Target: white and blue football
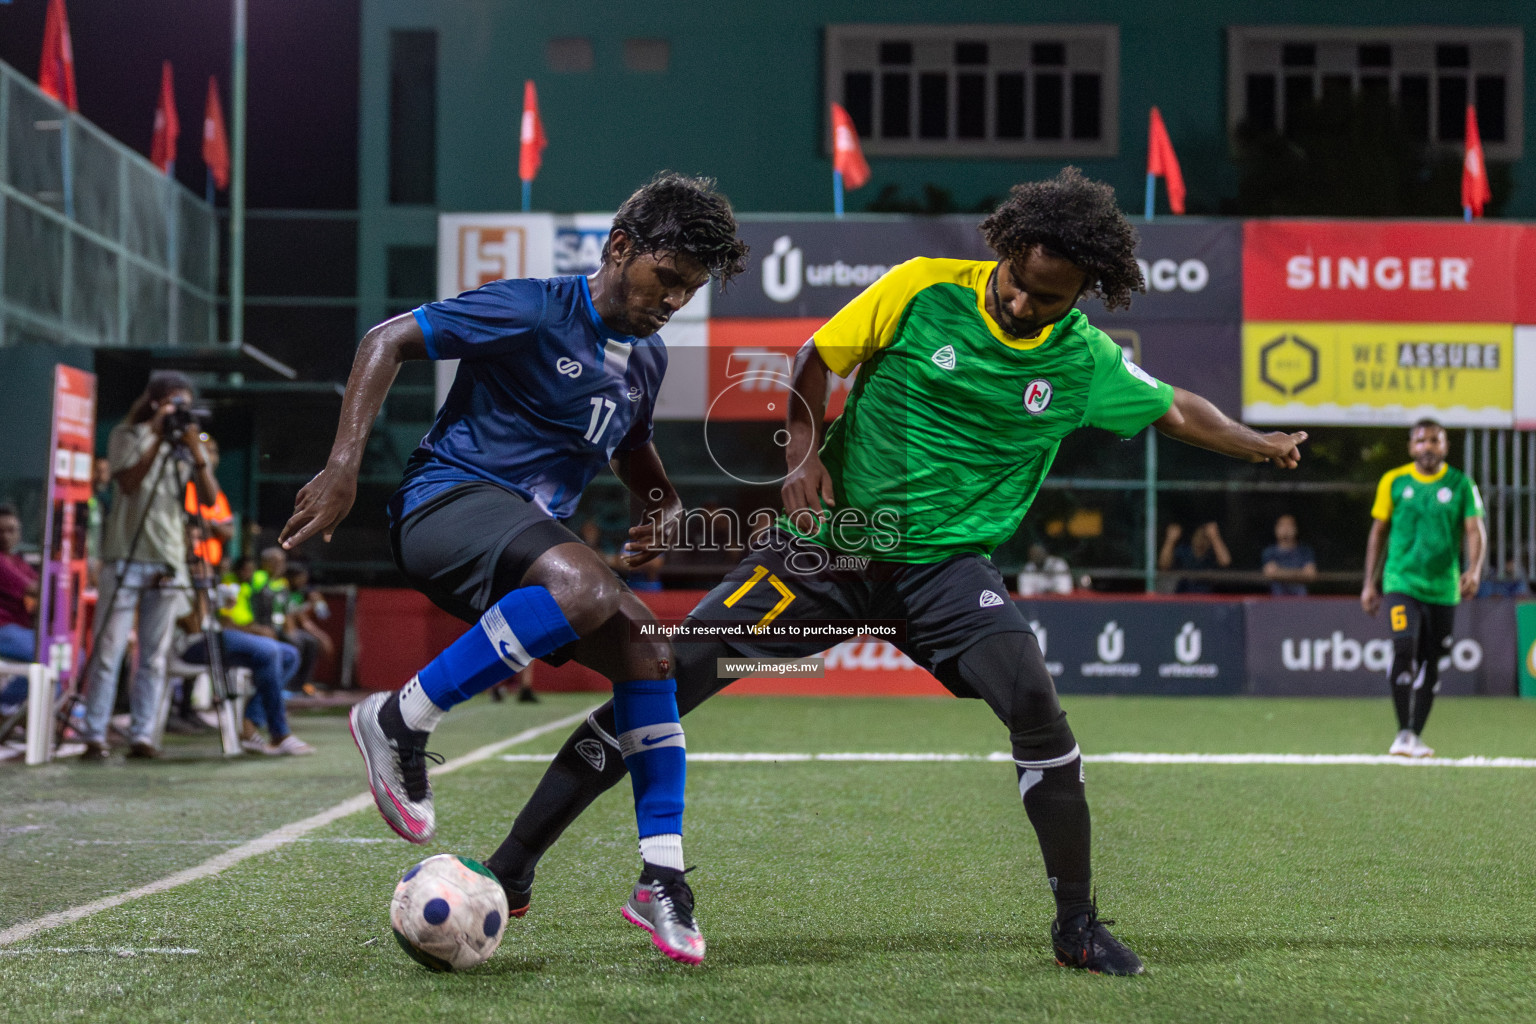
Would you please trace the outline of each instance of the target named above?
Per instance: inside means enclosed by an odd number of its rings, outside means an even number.
[[[395,889],[390,912],[391,926],[401,947],[416,961],[435,971],[463,970],[477,965],[492,957],[501,942],[508,917],[508,906],[504,890],[489,869],[477,861],[451,854],[440,854],[425,859],[408,869]]]

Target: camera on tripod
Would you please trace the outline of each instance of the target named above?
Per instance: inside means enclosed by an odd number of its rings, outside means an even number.
[[[210,409],[194,407],[190,399],[183,396],[178,396],[170,400],[171,410],[167,412],[162,421],[162,436],[168,440],[176,440],[184,434],[187,428],[195,425],[201,430],[206,430],[212,421],[212,413]]]

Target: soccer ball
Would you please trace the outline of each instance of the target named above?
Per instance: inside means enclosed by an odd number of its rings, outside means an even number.
[[[407,869],[395,890],[391,904],[390,919],[396,939],[408,955],[431,970],[450,971],[470,968],[489,959],[500,945],[508,916],[508,904],[503,888],[488,868],[473,859],[442,853],[428,858]]]

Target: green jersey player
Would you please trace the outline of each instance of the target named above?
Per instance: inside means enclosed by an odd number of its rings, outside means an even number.
[[[1142,962],[1100,922],[1090,886],[1090,824],[1080,754],[1034,636],[988,555],[1016,531],[1065,436],[1081,426],[1098,426],[1128,437],[1152,423],[1167,435],[1236,457],[1294,468],[1305,434],[1257,433],[1227,418],[1206,400],[1156,380],[1124,357],[1119,346],[1088,323],[1075,303],[1093,293],[1115,309],[1143,286],[1134,256],[1136,237],[1109,188],[1068,167],[1054,180],[1021,185],[980,227],[996,261],[914,260],[896,267],[818,330],[796,359],[789,416],[783,518],[691,613],[691,622],[743,627],[728,641],[677,643],[679,709],[685,713],[730,682],[715,673],[718,657],[804,657],[828,645],[774,632],[773,623],[902,620],[906,635],[896,645],[959,697],[985,699],[1009,731],[1023,805],[1039,841],[1058,910],[1050,930],[1058,963],[1108,974],[1140,974]],[[536,860],[592,799],[623,776],[606,708],[572,734],[489,865],[502,878],[514,906],[527,904]],[[829,372],[845,377],[859,373],[843,414],[822,436]]]
[[[1385,598],[1394,643],[1394,658],[1389,677],[1399,729],[1388,753],[1408,757],[1429,757],[1435,752],[1420,739],[1438,687],[1439,661],[1451,637],[1455,608],[1461,597],[1472,597],[1479,587],[1486,542],[1482,500],[1473,481],[1445,462],[1448,450],[1446,430],[1434,419],[1422,419],[1410,431],[1409,452],[1414,461],[1385,473],[1379,482],[1372,513],[1361,602],[1366,613],[1374,617]],[[1463,545],[1466,551],[1466,569],[1460,568]]]

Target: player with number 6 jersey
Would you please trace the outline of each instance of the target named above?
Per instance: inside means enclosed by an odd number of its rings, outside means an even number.
[[[712,277],[724,282],[745,268],[746,255],[730,206],[707,179],[660,174],[620,206],[595,275],[535,280],[501,280],[387,321],[368,332],[359,348],[345,394],[337,436],[326,468],[301,490],[280,541],[289,548],[319,534],[327,541],[352,504],[366,435],[404,359],[458,359],[454,382],[433,426],[408,461],[404,482],[389,503],[392,554],[406,578],[440,607],[474,625],[396,692],[375,694],[352,709],[351,725],[378,809],[392,829],[410,842],[427,843],[436,835],[435,812],[427,771],[427,738],[446,711],[541,659],[557,664],[573,659],[613,681],[613,736],[632,777],[642,865],[641,877],[623,911],[669,958],[700,964],[706,947],[695,917],[681,849],[686,747],[676,703],[672,651],[664,639],[633,640],[654,617],[592,550],[564,525],[592,477],[609,465],[646,509],[645,522],[631,529],[624,556],[632,567],[654,558],[682,508],[652,441],[652,413],[668,360],[657,331]],[[630,908],[643,893],[647,914],[637,917]]]

